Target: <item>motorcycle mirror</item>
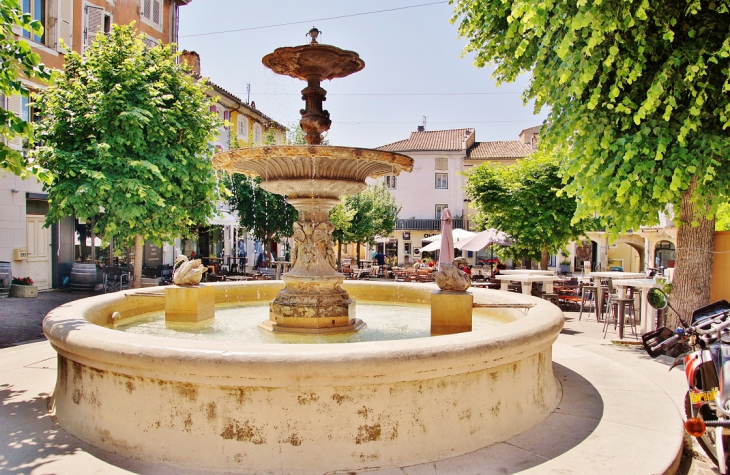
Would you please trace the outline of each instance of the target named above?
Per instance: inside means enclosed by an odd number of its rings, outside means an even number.
[[[683,327],[689,327],[685,321],[681,316],[671,305],[669,301],[668,297],[665,292],[658,288],[651,288],[647,294],[647,300],[650,306],[657,310],[662,310],[668,307],[678,316],[679,320]]]
[[[669,304],[667,295],[660,289],[656,288],[651,288],[648,292],[647,296],[647,300],[650,306],[657,310],[662,310],[666,308]]]

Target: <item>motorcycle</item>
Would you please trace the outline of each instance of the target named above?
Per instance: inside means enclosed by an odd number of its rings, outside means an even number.
[[[650,289],[647,296],[649,304],[657,310],[671,309],[677,315],[682,326],[674,331],[665,327],[642,335],[643,347],[652,358],[666,354],[670,349],[680,344],[687,344],[692,350],[676,358],[670,370],[684,361],[685,374],[689,388],[685,398],[685,410],[687,417],[685,428],[688,434],[696,438],[702,448],[718,467],[721,474],[726,474],[730,460],[730,303],[724,300],[719,301],[694,311],[688,325],[671,306],[665,293],[659,289]]]

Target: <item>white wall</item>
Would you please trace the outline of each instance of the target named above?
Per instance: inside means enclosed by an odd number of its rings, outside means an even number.
[[[435,219],[435,204],[448,204],[453,216],[463,216],[465,203],[463,201],[465,197],[463,188],[465,181],[465,177],[461,175],[464,153],[410,152],[405,154],[414,159],[413,171],[409,173],[401,173],[397,179],[397,190],[391,190],[397,202],[402,208],[398,218],[403,219],[415,218],[420,219]],[[448,189],[435,189],[435,165],[437,157],[448,158]],[[383,183],[383,178],[376,180],[368,180],[369,183]]]

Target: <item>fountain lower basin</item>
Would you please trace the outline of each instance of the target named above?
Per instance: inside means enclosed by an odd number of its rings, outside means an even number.
[[[139,295],[156,289],[122,292],[80,300],[51,311],[44,323],[44,331],[58,353],[58,376],[52,399],[56,420],[70,433],[91,444],[124,456],[191,468],[246,473],[320,473],[339,470],[410,465],[460,455],[509,438],[541,423],[559,403],[560,391],[552,372],[551,347],[564,323],[561,311],[547,302],[519,294],[473,289],[475,303],[517,306],[497,310],[513,317],[513,322],[484,331],[408,340],[321,345],[242,344],[183,340],[120,333],[107,328],[113,312],[119,312],[123,318],[164,308],[164,298]],[[354,299],[428,304],[435,286],[370,282],[347,282],[342,286]],[[272,299],[283,286],[282,282],[213,284],[217,303]]]

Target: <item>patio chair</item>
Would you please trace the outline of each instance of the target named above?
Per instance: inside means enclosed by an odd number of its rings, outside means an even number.
[[[130,278],[129,280],[129,274],[120,267],[115,267],[109,266],[104,268],[104,292],[111,292],[129,289]]]

